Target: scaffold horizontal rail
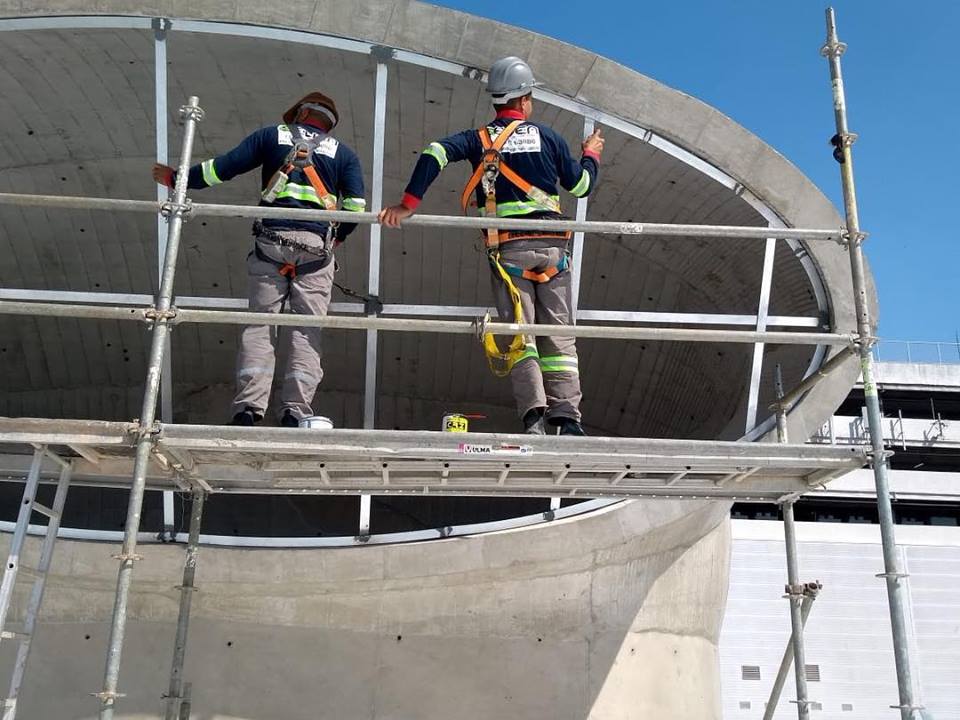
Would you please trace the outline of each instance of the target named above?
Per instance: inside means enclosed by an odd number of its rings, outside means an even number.
[[[589,498],[658,497],[709,497],[764,501],[806,492],[866,463],[868,455],[861,446],[831,446],[611,437],[535,437],[511,434],[368,430],[320,430],[157,424],[151,431],[156,457],[147,476],[147,486],[158,491],[195,486],[216,493],[271,494],[336,494],[518,496],[542,497],[563,495]],[[0,445],[9,447],[0,457],[0,476],[13,476],[28,458],[27,449],[34,443],[94,450],[99,461],[94,464],[81,457],[74,459],[74,484],[127,488],[140,425],[97,421],[0,418]]]
[[[813,332],[764,331],[634,326],[551,325],[432,319],[334,315],[326,316],[253,312],[228,310],[206,310],[172,308],[167,319],[171,324],[198,323],[311,327],[352,330],[369,330],[476,335],[482,331],[504,336],[521,334],[540,336],[571,336],[582,338],[703,342],[753,343],[852,346],[857,338],[853,335]],[[93,319],[151,321],[153,308],[0,300],[0,314]]]
[[[777,228],[758,226],[741,226],[605,221],[591,221],[427,215],[415,215],[403,221],[405,226],[466,228],[479,230],[486,228],[585,232],[602,234],[766,240],[770,238],[838,242],[844,239],[843,229]],[[376,213],[201,203],[191,203],[183,208],[189,216],[334,221],[373,225],[379,221]],[[89,197],[0,193],[0,205],[127,212],[157,213],[170,206],[153,201]]]

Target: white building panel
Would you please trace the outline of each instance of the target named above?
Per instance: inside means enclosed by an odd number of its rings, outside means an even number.
[[[897,717],[897,689],[884,581],[875,576],[884,569],[877,526],[798,523],[801,581],[819,580],[825,585],[810,614],[805,637],[809,697],[812,719],[871,720]],[[782,593],[786,578],[782,523],[762,521],[733,521],[734,535],[729,598],[720,645],[724,716],[730,720],[761,718],[790,633],[788,607]],[[911,574],[908,582],[908,618],[916,680],[929,717],[938,720],[960,720],[960,528],[899,527],[898,532],[904,564]],[[796,717],[794,677],[792,667],[774,717],[778,720]]]

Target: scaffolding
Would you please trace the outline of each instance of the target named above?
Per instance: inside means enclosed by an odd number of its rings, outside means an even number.
[[[189,717],[190,685],[182,676],[204,500],[209,493],[288,493],[361,495],[416,494],[615,498],[721,498],[776,502],[783,506],[792,633],[767,712],[774,711],[791,659],[795,665],[798,717],[809,718],[803,657],[803,625],[820,585],[799,581],[792,506],[799,496],[850,470],[871,463],[875,476],[882,540],[898,682],[900,717],[910,720],[922,709],[914,699],[903,611],[903,573],[898,566],[878,400],[873,378],[873,338],[852,167],[853,134],[848,131],[840,63],[845,45],[838,41],[833,10],[827,9],[827,41],[822,50],[830,65],[846,219],[845,229],[722,226],[586,221],[582,200],[575,221],[416,216],[405,222],[412,226],[569,230],[578,234],[573,256],[579,260],[584,232],[765,241],[767,302],[774,241],[843,242],[849,251],[857,316],[857,333],[768,331],[765,307],[751,330],[674,327],[552,326],[491,322],[488,317],[460,320],[383,317],[374,312],[318,317],[178,307],[174,304],[174,278],[183,223],[193,217],[287,218],[346,221],[371,225],[370,294],[378,294],[380,232],[376,213],[351,213],[192,203],[187,197],[187,181],[197,127],[204,114],[195,95],[181,109],[185,128],[176,185],[169,199],[161,188],[157,202],[2,193],[0,204],[158,214],[164,233],[159,293],[152,302],[98,298],[96,293],[73,293],[76,301],[44,302],[42,292],[27,299],[0,295],[0,313],[143,322],[152,329],[148,368],[140,416],[133,423],[0,418],[0,444],[33,448],[22,507],[0,593],[0,626],[5,621],[19,565],[15,563],[33,511],[51,517],[23,633],[3,632],[2,638],[22,637],[12,688],[4,707],[4,720],[12,720],[68,484],[128,488],[130,492],[102,690],[98,694],[101,720],[111,720],[119,698],[119,676],[144,493],[147,489],[191,492],[193,499],[166,713],[167,720]],[[377,331],[483,335],[572,335],[578,337],[736,343],[797,345],[841,348],[827,363],[817,363],[799,385],[785,392],[778,374],[775,418],[779,443],[764,443],[592,437],[557,439],[490,433],[452,434],[373,430],[371,365],[368,361],[364,430],[261,429],[172,424],[168,419],[169,336],[179,323],[209,323],[312,326],[365,331],[375,353]],[[789,444],[786,435],[786,412],[805,393],[853,354],[860,358],[871,435],[870,447]],[[386,65],[377,63],[373,208],[381,207]],[[50,509],[34,501],[37,484],[50,477],[41,466],[52,459],[59,469],[56,500]],[[759,368],[755,361],[750,393],[755,420]],[[166,57],[162,37],[168,26],[156,23],[158,61]],[[166,148],[158,142],[158,156],[165,160]],[[586,118],[583,132],[592,130],[593,120]],[[752,438],[765,430],[754,425]]]

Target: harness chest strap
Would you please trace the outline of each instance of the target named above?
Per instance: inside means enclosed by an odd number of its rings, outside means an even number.
[[[495,140],[491,141],[488,130],[484,127],[478,131],[482,145],[485,151],[483,159],[469,179],[461,197],[461,204],[462,210],[465,214],[472,194],[480,182],[485,169],[485,159],[492,150],[497,156],[503,146],[516,129],[524,121],[520,120],[514,120],[509,123]],[[505,166],[501,160],[498,164],[501,170]]]

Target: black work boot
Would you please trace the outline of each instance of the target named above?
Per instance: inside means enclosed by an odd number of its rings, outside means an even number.
[[[235,414],[229,424],[232,426],[253,426],[258,423],[259,423],[262,417],[254,408],[248,407],[241,411]]]
[[[559,435],[587,436],[580,422],[571,418],[563,417],[550,419],[551,424],[559,427]]]
[[[546,435],[544,419],[544,408],[533,408],[526,413],[523,418],[524,430],[525,434],[538,435]]]
[[[280,421],[281,427],[285,427],[289,428],[294,427],[299,427],[299,419],[295,417],[291,411],[287,410],[283,415]]]

